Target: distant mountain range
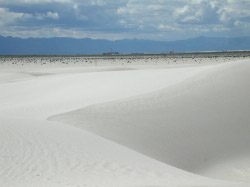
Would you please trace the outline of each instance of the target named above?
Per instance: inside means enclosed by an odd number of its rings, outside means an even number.
[[[0,36],[0,55],[58,55],[62,54],[66,55],[85,54],[99,54],[113,52],[118,52],[122,54],[133,53],[169,53],[170,51],[179,52],[209,51],[243,50],[250,50],[250,37],[227,38],[219,37],[201,37],[193,38],[185,40],[171,41],[162,41],[140,40],[135,39],[133,40],[119,40],[115,41],[103,40],[97,40],[86,38],[81,39],[67,38],[32,38],[24,39],[13,37],[6,37]]]

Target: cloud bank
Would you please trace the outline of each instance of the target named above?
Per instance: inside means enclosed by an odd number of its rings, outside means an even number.
[[[173,40],[199,36],[223,36],[227,37],[248,36],[250,32],[250,0],[157,0],[86,0],[82,1],[78,0],[14,0],[10,1],[0,0],[0,35],[9,36],[16,36],[25,38],[30,37],[69,37],[80,38],[85,37],[114,40],[119,39],[132,39],[130,38],[161,40]]]

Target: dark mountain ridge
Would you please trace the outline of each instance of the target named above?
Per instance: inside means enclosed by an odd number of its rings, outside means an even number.
[[[137,53],[169,53],[170,51],[179,52],[219,51],[244,50],[250,50],[250,37],[225,38],[221,37],[200,37],[183,40],[171,41],[163,41],[141,40],[133,39],[135,40],[127,40],[129,39],[112,41],[108,40],[98,40],[87,38],[80,39],[70,38],[62,38],[58,37],[54,38],[29,38],[25,39],[13,37],[6,37],[0,36],[0,55],[59,55],[94,54],[99,54],[113,52],[118,52],[122,54]]]

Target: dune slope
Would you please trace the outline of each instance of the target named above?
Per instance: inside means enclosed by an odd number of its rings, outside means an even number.
[[[249,186],[248,183],[229,182],[207,178],[188,172],[193,171],[189,167],[184,171],[173,167],[185,163],[184,157],[190,158],[190,155],[179,155],[174,161],[171,157],[183,152],[177,151],[184,140],[175,132],[175,136],[179,142],[171,142],[163,137],[169,134],[163,131],[169,127],[160,129],[156,121],[162,122],[165,106],[169,98],[173,97],[187,86],[191,85],[186,83],[196,77],[206,78],[206,74],[218,70],[219,66],[181,67],[168,69],[150,68],[139,70],[134,70],[119,68],[86,68],[73,67],[69,69],[60,67],[60,64],[54,64],[55,68],[45,66],[41,69],[39,65],[25,64],[21,67],[12,66],[1,69],[0,86],[0,186],[6,187],[49,186],[101,187],[134,186],[146,187],[185,186],[209,186],[228,187]],[[168,156],[168,160],[161,160],[172,165],[171,166],[153,158],[160,160],[163,156]],[[82,129],[67,124],[63,122],[78,126]],[[182,88],[176,85],[187,85]],[[82,107],[83,110],[74,111]],[[152,128],[153,121],[156,128]],[[173,153],[167,155],[166,151]],[[177,103],[174,98],[172,103]],[[48,121],[47,117],[54,122]],[[220,66],[224,70],[224,66]]]
[[[194,173],[223,179],[250,182],[250,104],[249,95],[250,97],[250,65],[249,61],[238,61],[214,66],[191,78],[156,92],[115,102],[110,102],[91,106],[81,109],[51,117],[50,120],[58,121],[73,125],[87,130],[154,158],[168,164]]]

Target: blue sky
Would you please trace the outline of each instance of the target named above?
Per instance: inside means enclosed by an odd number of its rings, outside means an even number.
[[[120,39],[139,39],[162,40],[166,41],[184,39],[199,36],[215,36],[232,37],[249,36],[250,30],[250,0],[152,0],[57,0],[0,0],[0,35],[7,36],[13,36],[25,38],[32,37],[63,37],[105,39],[115,40]]]

